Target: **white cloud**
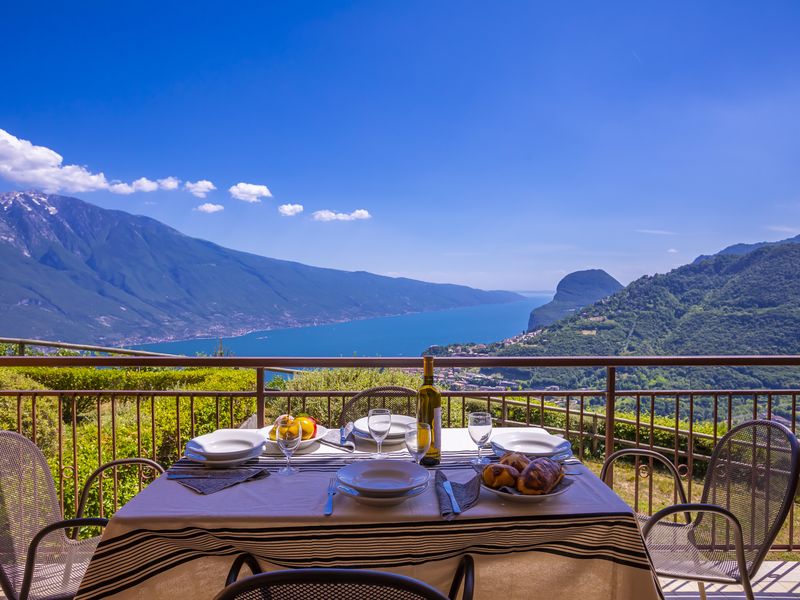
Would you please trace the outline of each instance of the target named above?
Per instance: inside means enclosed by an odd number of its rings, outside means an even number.
[[[151,192],[156,191],[159,187],[158,182],[150,180],[144,177],[141,177],[133,182],[131,185],[134,190],[144,192]]]
[[[767,226],[766,229],[773,232],[781,233],[785,234],[796,235],[800,233],[800,228],[788,226]]]
[[[266,185],[255,184],[240,182],[229,188],[229,192],[233,198],[247,202],[254,203],[260,202],[262,197],[272,197],[272,194]]]
[[[106,190],[116,194],[127,195],[137,192],[152,192],[158,189],[175,190],[181,181],[174,177],[169,177],[155,181],[142,176],[131,183],[108,180],[103,173],[93,173],[84,166],[63,164],[63,156],[46,147],[33,145],[30,141],[18,138],[0,128],[0,177],[15,183],[32,186],[48,193],[69,192],[88,192]]]
[[[18,138],[0,128],[0,177],[16,183],[33,186],[49,193],[64,192],[84,192],[108,189],[109,183],[103,173],[92,173],[85,166],[71,165],[63,165],[63,157],[49,148],[34,145],[29,141]]]
[[[371,218],[370,213],[364,209],[357,209],[350,213],[339,213],[329,210],[319,210],[312,213],[313,219],[317,221],[349,221],[367,219]]]
[[[669,248],[666,253],[675,254],[679,253],[679,251],[677,249],[673,248]]]
[[[652,235],[668,236],[677,235],[677,233],[672,231],[667,230],[651,229],[637,229],[636,232],[638,233]]]
[[[128,195],[133,193],[136,191],[132,185],[122,182],[115,182],[110,184],[108,188],[112,193],[123,195]]]
[[[278,212],[283,216],[291,217],[301,213],[304,209],[303,205],[299,204],[283,204],[278,207]]]
[[[178,188],[180,184],[180,179],[170,176],[165,178],[156,180],[160,188],[166,190],[174,190]]]
[[[195,182],[191,182],[187,181],[184,185],[184,188],[197,198],[205,198],[209,192],[217,189],[215,185],[211,181],[205,180],[199,180]]]
[[[210,214],[222,211],[224,210],[224,206],[217,204],[209,203],[205,203],[200,205],[193,209],[193,210],[204,213]]]

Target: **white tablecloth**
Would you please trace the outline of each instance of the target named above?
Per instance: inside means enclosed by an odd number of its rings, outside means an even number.
[[[223,585],[226,573],[236,553],[250,552],[257,556],[265,570],[306,567],[377,568],[401,573],[423,580],[446,593],[460,556],[470,552],[476,560],[476,598],[528,598],[546,593],[547,600],[580,598],[653,599],[660,597],[632,510],[583,465],[570,465],[569,471],[581,471],[565,494],[536,504],[508,503],[483,490],[478,504],[452,521],[442,520],[433,488],[395,508],[366,507],[341,494],[336,495],[333,516],[323,517],[328,482],[338,468],[355,457],[327,446],[318,446],[311,454],[297,458],[301,473],[290,477],[271,476],[201,496],[163,475],[134,498],[111,519],[78,593],[79,600],[103,598],[213,598]],[[443,432],[444,457],[441,467],[450,479],[464,481],[474,473],[468,463],[468,449],[475,449],[465,429],[448,429]],[[272,457],[259,460],[277,468],[282,458]]]

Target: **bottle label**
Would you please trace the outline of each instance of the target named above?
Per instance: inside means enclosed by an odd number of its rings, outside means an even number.
[[[437,450],[441,450],[442,445],[441,442],[442,420],[442,410],[440,406],[434,409],[433,429],[434,427],[433,440],[433,445]]]

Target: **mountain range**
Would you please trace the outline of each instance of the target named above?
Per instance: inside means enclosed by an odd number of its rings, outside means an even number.
[[[298,326],[521,300],[520,295],[503,291],[485,291],[457,285],[437,284],[408,279],[314,267],[228,249],[204,240],[192,238],[151,218],[102,208],[75,198],[32,192],[0,192],[0,336],[114,344],[233,335],[251,330]]]
[[[662,274],[641,277],[615,293],[543,328],[488,345],[465,344],[431,348],[430,353],[440,355],[561,356],[772,354],[800,354],[800,244],[790,240],[782,243],[737,246]],[[701,389],[708,385],[727,387],[780,387],[796,384],[796,373],[781,369],[716,369],[673,369],[667,378],[659,369],[629,369],[619,375],[619,384],[623,387],[645,389],[668,383],[683,389]],[[590,370],[537,370],[503,371],[503,376],[535,385],[557,385],[571,389],[597,386],[603,376]]]

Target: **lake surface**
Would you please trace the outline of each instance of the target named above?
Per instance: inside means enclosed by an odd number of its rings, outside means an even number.
[[[429,346],[468,342],[485,343],[492,342],[521,333],[527,326],[530,310],[552,300],[552,295],[533,295],[522,301],[512,303],[483,305],[449,310],[361,320],[344,323],[254,332],[243,336],[222,339],[223,347],[235,356],[388,356],[418,356]],[[139,349],[182,355],[211,354],[218,349],[219,339],[205,339],[140,345]]]

